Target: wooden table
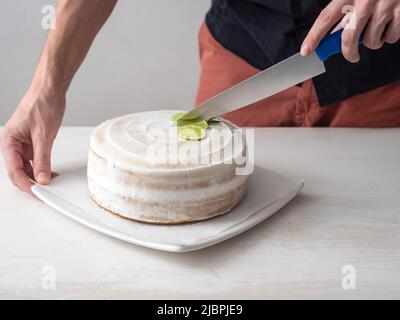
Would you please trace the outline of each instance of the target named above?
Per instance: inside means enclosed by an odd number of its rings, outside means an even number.
[[[336,298],[400,298],[400,129],[265,128],[256,130],[255,136],[256,160],[258,164],[292,177],[304,178],[305,186],[300,195],[288,205],[263,223],[243,234],[216,246],[196,252],[175,254],[160,252],[131,245],[107,237],[79,225],[32,197],[19,191],[9,183],[4,170],[0,170],[0,208],[2,221],[0,225],[0,298],[207,298]],[[61,129],[53,151],[54,168],[61,173],[67,168],[85,160],[91,128],[66,127]],[[356,285],[354,289],[343,289],[343,272],[348,272],[345,279]]]

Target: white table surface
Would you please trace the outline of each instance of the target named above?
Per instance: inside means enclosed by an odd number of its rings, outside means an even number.
[[[165,253],[130,245],[90,230],[69,219],[32,197],[19,191],[8,182],[5,170],[0,169],[0,298],[154,298],[182,299],[187,298],[256,298],[400,298],[400,129],[264,128],[256,130],[256,161],[263,166],[289,176],[305,179],[305,186],[300,195],[287,206],[254,229],[216,246],[192,253]],[[91,128],[66,127],[61,129],[53,150],[54,168],[62,174],[63,170],[77,165],[86,155]],[[353,265],[356,272],[356,289],[346,290],[341,287],[343,265]],[[56,289],[46,289],[42,286],[43,272],[47,265],[55,269]]]

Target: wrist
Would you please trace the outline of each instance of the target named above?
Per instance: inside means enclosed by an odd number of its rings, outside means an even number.
[[[46,92],[59,95],[65,95],[68,89],[68,85],[65,82],[61,81],[57,78],[52,76],[46,75],[37,76],[35,75],[31,83],[30,88],[32,90],[37,92],[41,91],[42,92]]]
[[[56,66],[46,61],[41,61],[38,66],[33,77],[31,85],[32,88],[38,90],[44,90],[50,92],[60,93],[65,95],[72,79],[73,78],[66,75]]]
[[[68,85],[64,82],[60,80],[52,74],[51,75],[45,74],[35,74],[31,84],[26,94],[27,98],[28,96],[31,101],[37,101],[46,102],[41,106],[51,106],[52,109],[57,109],[64,110],[65,106],[65,102]],[[34,107],[36,104],[33,104]]]

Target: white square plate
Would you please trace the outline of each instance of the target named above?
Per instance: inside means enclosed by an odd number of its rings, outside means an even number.
[[[235,236],[251,228],[272,215],[294,198],[303,186],[303,181],[291,179],[256,165],[254,171],[250,178],[248,192],[242,202],[229,213],[221,216],[200,222],[180,225],[173,225],[169,226],[148,224],[126,220],[110,213],[96,205],[91,199],[87,188],[86,167],[82,167],[72,171],[64,172],[47,186],[35,185],[31,188],[35,195],[47,204],[70,218],[90,228],[107,235],[130,243],[154,249],[175,252],[186,252],[201,249],[218,243]]]

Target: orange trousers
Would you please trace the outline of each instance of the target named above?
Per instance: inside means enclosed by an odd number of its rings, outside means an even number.
[[[318,126],[343,127],[400,127],[400,81],[358,95],[328,106],[320,107],[312,80],[307,80],[300,86],[295,86],[275,95],[235,111],[226,114],[222,116],[239,126],[248,127],[281,126],[301,126],[305,127]],[[200,82],[196,99],[196,105],[228,88],[256,74],[260,71],[223,47],[212,36],[204,22],[199,31],[199,42],[201,69]]]

